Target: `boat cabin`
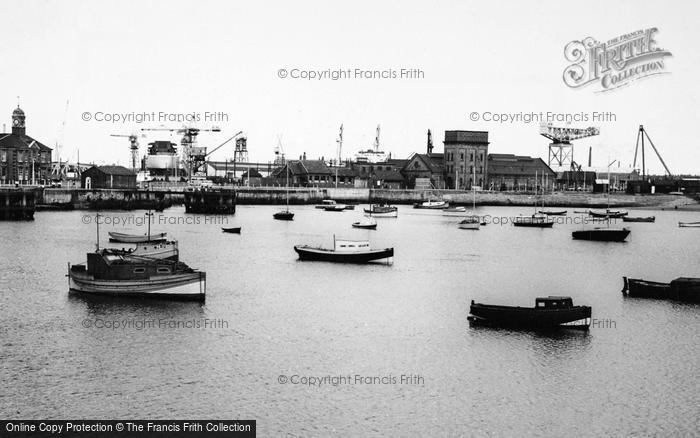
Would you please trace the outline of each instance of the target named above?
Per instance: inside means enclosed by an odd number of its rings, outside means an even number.
[[[556,296],[550,296],[544,297],[536,298],[536,303],[535,305],[536,309],[558,309],[569,308],[573,307],[572,297]]]
[[[156,260],[148,261],[135,259],[111,252],[107,250],[97,252],[87,253],[87,266],[83,265],[74,265],[70,268],[75,271],[85,271],[96,279],[113,280],[128,280],[147,279],[153,276],[162,275],[169,275],[183,271],[176,262],[165,260]]]
[[[369,241],[363,241],[341,240],[335,240],[335,248],[334,248],[336,252],[351,252],[366,251],[370,250],[370,245]]]

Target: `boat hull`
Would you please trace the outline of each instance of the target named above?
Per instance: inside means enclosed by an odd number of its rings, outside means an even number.
[[[538,213],[543,214],[550,216],[566,216],[567,212],[566,210],[539,210]]]
[[[414,204],[414,208],[419,209],[428,209],[441,210],[445,209],[449,207],[449,203],[445,202],[423,202],[425,203],[420,203]]]
[[[578,240],[598,241],[615,242],[623,242],[627,238],[631,231],[627,229],[593,229],[591,230],[581,230],[572,232],[572,238]]]
[[[156,233],[148,235],[137,235],[121,233],[113,232],[108,232],[110,238],[109,239],[110,242],[128,243],[134,243],[155,242],[162,241],[166,240],[167,233]]]
[[[226,233],[233,233],[240,234],[241,232],[241,227],[225,228],[222,227],[222,231]]]
[[[393,248],[389,248],[376,250],[372,250],[360,252],[344,252],[298,245],[293,248],[299,256],[300,260],[333,262],[342,263],[367,263],[372,261],[391,258],[394,254]]]
[[[700,278],[687,278],[683,277],[675,279],[669,283],[663,283],[637,279],[630,279],[623,277],[624,283],[623,294],[632,297],[662,299],[666,299],[689,302],[700,302]]]
[[[376,218],[397,218],[398,216],[398,210],[388,211],[378,212],[374,212],[370,210],[366,209],[364,210],[365,216],[368,216]]]
[[[538,329],[552,329],[564,327],[589,328],[591,315],[591,306],[574,306],[570,308],[556,309],[541,309],[520,307],[489,305],[473,303],[470,308],[470,314],[469,321],[473,323],[495,326],[513,328]]]
[[[178,300],[187,300],[204,301],[206,294],[206,272],[194,272],[163,276],[155,276],[142,280],[99,280],[84,272],[76,272],[69,269],[69,287],[71,291],[87,294],[101,295],[117,297],[152,298]]]
[[[377,228],[377,223],[371,224],[353,223],[352,226],[353,228],[364,229],[371,229],[373,230]]]
[[[700,227],[700,222],[688,222],[690,223],[679,222],[678,225],[680,227]]]
[[[655,222],[655,217],[628,217],[624,216],[626,217],[622,217],[623,222],[632,222],[647,223],[651,223]]]
[[[273,218],[277,220],[284,220],[289,221],[293,220],[294,217],[294,213],[288,212],[278,212],[273,215]]]
[[[516,227],[522,227],[545,228],[552,228],[554,223],[553,221],[537,222],[538,221],[533,222],[525,221],[516,221],[512,224]]]

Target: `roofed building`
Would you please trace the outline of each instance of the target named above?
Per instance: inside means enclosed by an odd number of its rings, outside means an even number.
[[[137,186],[136,177],[136,173],[122,166],[94,166],[82,172],[81,178],[82,182],[82,187],[86,189],[135,189]]]
[[[273,171],[271,176],[280,180],[285,180],[289,168],[289,185],[306,187],[321,186],[334,184],[334,174],[323,160],[287,160],[285,165]]]
[[[490,154],[488,157],[488,188],[491,190],[507,190],[511,191],[526,190],[534,190],[535,187],[542,187],[542,181],[546,182],[551,187],[555,184],[557,175],[540,157],[519,156],[512,154]]]
[[[6,184],[49,184],[51,172],[51,155],[52,149],[26,134],[25,113],[19,106],[12,112],[12,133],[0,133],[0,182]]]
[[[440,153],[434,153],[422,154],[414,153],[409,159],[402,171],[406,183],[406,187],[410,189],[427,189],[434,188],[441,189],[445,188],[445,176],[444,154]]]

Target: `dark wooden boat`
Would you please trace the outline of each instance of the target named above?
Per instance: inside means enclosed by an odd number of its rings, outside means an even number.
[[[564,216],[567,214],[567,210],[539,210],[538,213],[543,214],[550,216]]]
[[[628,212],[619,210],[608,210],[603,211],[589,210],[589,215],[593,217],[600,218],[620,218],[628,215]]]
[[[140,235],[131,234],[115,232],[108,232],[110,242],[129,243],[157,242],[166,240],[167,234],[166,232],[158,233],[151,233]]]
[[[472,300],[468,319],[471,323],[494,326],[530,329],[550,329],[566,327],[589,329],[591,314],[591,306],[574,306],[571,297],[555,296],[536,298],[535,308],[495,305],[476,303]]]
[[[526,227],[547,228],[551,228],[555,222],[551,220],[544,215],[537,214],[530,216],[525,216],[515,217],[513,221],[513,225],[517,227]]]
[[[628,228],[614,228],[600,227],[587,230],[580,230],[572,232],[572,238],[578,240],[600,241],[613,242],[623,242],[631,232]]]
[[[647,298],[666,299],[689,302],[700,302],[700,278],[680,277],[668,283],[664,283],[638,279],[629,279],[623,276],[624,286],[622,292],[625,296]]]
[[[299,256],[300,260],[321,261],[344,263],[366,263],[377,260],[388,259],[394,256],[394,248],[375,249],[371,249],[368,241],[334,240],[334,249],[312,247],[305,245],[298,245],[293,248]]]
[[[222,231],[226,233],[233,233],[240,234],[241,232],[241,227],[234,227],[228,228],[222,227]]]
[[[90,294],[125,297],[154,298],[176,300],[191,300],[204,301],[206,292],[206,273],[194,270],[182,262],[138,256],[131,256],[107,249],[103,249],[87,254],[87,263],[68,266],[69,289],[74,292]]]
[[[638,222],[651,223],[655,222],[655,218],[654,216],[646,217],[633,217],[623,216],[622,218],[623,222]]]
[[[295,214],[288,210],[284,210],[286,211],[281,211],[274,214],[273,213],[273,218],[279,220],[284,220],[289,221],[293,220]]]

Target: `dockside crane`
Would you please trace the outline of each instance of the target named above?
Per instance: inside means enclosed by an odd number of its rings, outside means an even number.
[[[138,158],[139,148],[138,136],[135,134],[131,134],[127,135],[123,134],[111,134],[112,137],[117,137],[128,138],[130,143],[130,147],[131,165],[133,171],[137,173],[137,164],[139,160]]]
[[[277,144],[274,149],[274,153],[275,157],[273,164],[277,167],[282,167],[285,163],[285,155],[284,150],[282,144],[281,135],[277,135]]]
[[[556,127],[550,123],[540,125],[540,134],[553,142],[549,145],[548,164],[550,167],[555,166],[560,168],[564,167],[571,168],[574,163],[573,156],[573,146],[572,141],[583,138],[599,135],[600,131],[599,128],[593,127],[584,128]]]
[[[644,129],[643,125],[639,125],[638,135],[637,138],[633,163],[633,168],[636,168],[637,157],[641,139],[641,152],[642,174],[642,179],[646,179],[645,154],[645,144],[644,140],[646,136],[646,138],[652,147],[664,168],[669,177],[673,177],[669,169],[647,133]]]

